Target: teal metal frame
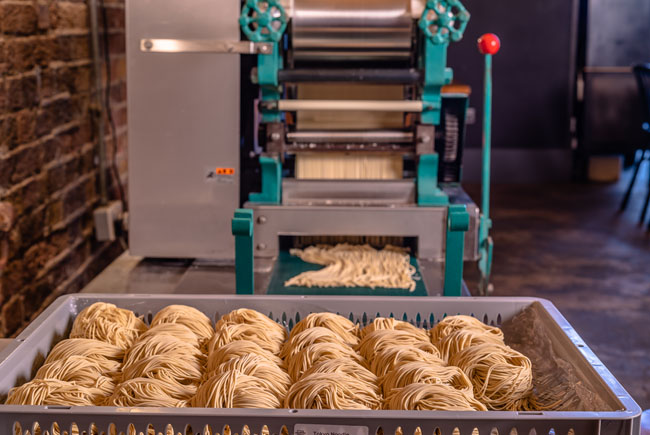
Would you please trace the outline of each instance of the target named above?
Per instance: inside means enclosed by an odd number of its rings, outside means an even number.
[[[441,93],[442,86],[450,83],[453,78],[453,72],[451,68],[446,68],[448,43],[461,40],[470,17],[468,12],[459,0],[428,0],[418,24],[424,36],[423,51],[420,61],[425,73],[422,100],[425,104],[421,119],[422,123],[436,125],[440,124],[440,115],[442,102]]]
[[[426,207],[441,206],[445,206],[449,204],[449,200],[448,195],[443,192],[438,185],[438,179],[439,157],[437,153],[420,155],[417,167],[417,175],[416,184],[418,205]]]
[[[254,203],[275,204],[280,204],[282,195],[281,189],[282,183],[282,166],[280,160],[274,157],[260,156],[259,160],[261,168],[262,188],[262,193],[249,193],[249,201]]]

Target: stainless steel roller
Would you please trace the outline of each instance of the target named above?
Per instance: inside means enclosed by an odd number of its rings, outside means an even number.
[[[356,61],[369,60],[408,60],[411,54],[413,20],[411,0],[294,0],[291,13],[292,19],[292,39],[294,60],[305,60]]]

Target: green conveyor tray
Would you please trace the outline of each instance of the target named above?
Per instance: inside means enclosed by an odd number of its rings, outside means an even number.
[[[418,263],[416,258],[411,256],[410,263],[417,269],[414,278],[416,285],[415,291],[411,292],[407,289],[400,289],[384,288],[378,287],[373,289],[365,287],[312,287],[312,288],[297,286],[285,287],[283,282],[305,271],[316,270],[321,269],[323,266],[305,262],[299,258],[286,251],[281,251],[275,264],[267,291],[268,295],[341,295],[396,296],[428,296],[427,291],[421,276]]]

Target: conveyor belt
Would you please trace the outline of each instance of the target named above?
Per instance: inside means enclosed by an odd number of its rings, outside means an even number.
[[[285,287],[284,282],[302,272],[321,269],[323,266],[305,262],[299,258],[291,255],[286,251],[281,251],[275,264],[267,291],[268,295],[335,295],[388,296],[427,296],[428,294],[421,276],[418,262],[415,257],[411,257],[411,263],[416,269],[416,273],[414,277],[416,284],[416,289],[412,292],[406,289],[375,288],[375,289],[360,287],[332,287],[328,288],[318,287],[311,288],[298,286]]]

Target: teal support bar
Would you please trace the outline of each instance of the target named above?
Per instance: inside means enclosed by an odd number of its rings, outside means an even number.
[[[236,294],[254,294],[254,274],[253,267],[254,263],[253,256],[253,211],[248,209],[237,209],[234,214],[231,225],[232,233],[235,237],[235,257],[236,279]]]
[[[456,204],[451,204],[448,208],[445,261],[444,284],[444,296],[461,296],[463,273],[464,245],[465,233],[469,228],[469,214],[466,209],[466,205]]]
[[[420,156],[417,169],[417,200],[419,206],[444,206],[449,204],[448,196],[438,187],[438,154],[425,154]]]
[[[491,142],[492,96],[492,57],[500,50],[500,40],[495,34],[484,34],[478,41],[479,51],[485,56],[484,99],[483,134],[482,155],[482,184],[481,215],[479,221],[479,266],[480,276],[479,289],[482,294],[487,294],[489,290],[489,283],[492,266],[493,243],[489,234],[492,224],[490,217],[490,196]]]
[[[421,116],[421,123],[426,124],[439,125],[442,103],[441,90],[443,85],[450,83],[453,75],[452,70],[446,67],[446,63],[448,43],[439,44],[435,44],[430,38],[426,38],[424,45],[424,69],[425,73],[422,100],[425,106]]]
[[[261,165],[262,191],[259,193],[252,193],[248,196],[250,202],[269,204],[281,204],[281,197],[282,169],[281,162],[276,158],[261,156],[259,160]]]
[[[279,50],[278,43],[274,43],[272,52],[268,54],[258,54],[258,80],[261,90],[261,97],[263,101],[276,101],[281,99],[282,93],[278,78],[278,72],[282,67],[282,60],[279,54]],[[282,118],[281,112],[277,110],[261,109],[262,122],[268,123],[271,122],[280,122]]]

